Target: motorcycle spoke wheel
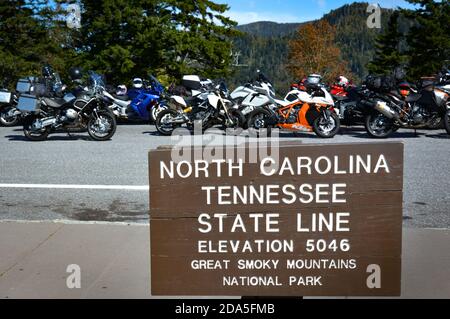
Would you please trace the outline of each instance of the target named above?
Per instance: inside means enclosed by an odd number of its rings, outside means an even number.
[[[366,121],[366,129],[370,136],[377,138],[386,138],[390,135],[395,131],[395,126],[392,120],[388,119],[388,118],[381,114],[372,114],[374,115],[369,115]]]
[[[327,117],[323,114],[322,114],[314,121],[313,126],[314,131],[319,137],[324,138],[332,138],[339,132],[340,128],[340,120],[337,114],[333,113],[332,113]]]
[[[19,118],[17,115],[13,115],[9,114],[13,111],[13,108],[9,107],[7,107],[0,112],[0,123],[2,126],[9,127],[14,126],[19,123]]]
[[[156,127],[159,133],[165,136],[169,136],[172,135],[175,130],[181,126],[178,124],[173,123],[175,119],[178,115],[176,111],[170,110],[165,110],[160,113],[157,118],[156,123]]]
[[[111,113],[107,112],[98,112],[97,115],[93,114],[89,120],[88,127],[88,132],[92,139],[98,141],[102,141],[109,140],[114,134],[116,130],[116,122],[114,117]]]
[[[151,113],[151,119],[153,123],[156,123],[156,121],[160,113],[168,109],[166,106],[155,106],[157,107],[153,107]]]

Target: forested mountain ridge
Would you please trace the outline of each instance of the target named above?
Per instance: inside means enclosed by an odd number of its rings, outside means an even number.
[[[303,23],[294,23],[282,24],[271,22],[258,22],[237,27],[245,35],[234,41],[234,49],[241,52],[239,63],[246,66],[236,67],[236,72],[233,81],[235,85],[253,78],[255,71],[259,69],[266,73],[272,80],[279,91],[285,91],[290,83],[294,80],[285,67],[288,54],[289,41],[294,37],[296,31]],[[347,61],[354,75],[352,76],[356,81],[368,75],[366,65],[371,61],[375,53],[375,39],[385,28],[393,10],[387,9],[382,9],[382,29],[371,29],[367,27],[367,20],[369,16],[367,12],[368,3],[353,3],[334,10],[327,14],[322,18],[337,28],[336,41],[342,52],[342,58]]]

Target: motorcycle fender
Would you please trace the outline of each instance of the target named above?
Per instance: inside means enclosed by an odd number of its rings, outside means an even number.
[[[184,109],[185,107],[186,109],[187,105],[184,99],[180,96],[171,96],[171,98],[177,105],[181,105]]]
[[[216,110],[218,107],[219,101],[220,101],[219,97],[214,94],[210,94],[209,96],[208,94],[208,100],[209,104],[215,108]]]

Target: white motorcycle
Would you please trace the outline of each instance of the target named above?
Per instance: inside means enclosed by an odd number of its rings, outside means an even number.
[[[202,128],[202,132],[216,125],[220,125],[224,128],[234,128],[241,127],[245,119],[229,98],[229,93],[224,83],[214,86],[211,80],[201,81],[198,76],[185,76],[183,79],[183,87],[190,90],[190,97],[185,98],[179,95],[172,96],[170,100],[170,109],[165,111],[161,112],[156,121],[156,129],[163,135],[167,136],[172,134],[175,129],[184,126],[191,130],[198,126]]]

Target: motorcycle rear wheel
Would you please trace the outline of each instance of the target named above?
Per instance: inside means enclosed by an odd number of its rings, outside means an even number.
[[[90,116],[89,121],[87,127],[88,132],[91,138],[95,141],[105,141],[110,140],[115,133],[117,128],[116,118],[115,118],[114,114],[109,111],[99,111],[94,113]]]
[[[388,137],[399,129],[394,125],[392,120],[380,113],[372,113],[367,116],[365,122],[365,127],[367,132],[370,136],[374,138],[383,139]]]
[[[160,113],[168,109],[168,107],[167,106],[163,106],[159,105],[160,106],[156,106],[152,107],[152,109],[150,113],[150,117],[151,123],[156,123],[158,116]]]
[[[28,117],[25,121],[23,128],[23,131],[25,136],[28,140],[37,142],[40,141],[45,141],[50,133],[50,128],[46,128],[41,131],[33,131],[31,128],[33,122],[38,118],[34,117]]]
[[[181,126],[178,124],[171,124],[167,122],[170,121],[170,118],[175,118],[178,116],[178,112],[174,110],[168,109],[169,110],[162,111],[158,116],[155,123],[156,128],[159,133],[164,136],[168,136],[172,135],[175,130]]]
[[[6,107],[0,111],[0,124],[1,126],[10,127],[17,125],[20,119],[19,116],[11,116],[13,117],[8,116],[9,111],[14,108],[12,107]]]

